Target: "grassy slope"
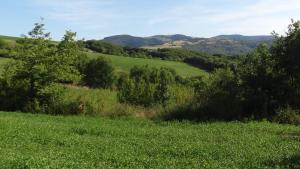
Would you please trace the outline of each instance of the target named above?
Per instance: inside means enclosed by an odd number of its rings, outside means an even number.
[[[6,36],[0,35],[0,39],[9,40],[14,41],[19,39],[19,37]]]
[[[274,168],[274,164],[284,168],[288,165],[295,165],[300,159],[300,145],[299,136],[300,128],[287,125],[272,124],[265,122],[259,123],[255,122],[246,124],[240,123],[227,123],[193,124],[185,122],[157,122],[138,119],[119,118],[115,119],[103,118],[75,117],[54,117],[43,115],[38,115],[0,112],[0,168],[90,168],[205,168]]]
[[[157,59],[152,59],[136,58],[119,56],[90,53],[89,55],[93,57],[100,56],[102,56],[111,60],[112,64],[116,67],[118,71],[123,71],[128,72],[133,66],[138,65],[147,65],[155,67],[167,67],[175,69],[176,72],[180,75],[185,77],[190,76],[198,76],[200,75],[207,76],[208,73],[202,70],[195,67],[189,65],[185,63],[173,61],[165,61]]]
[[[114,66],[116,66],[117,70],[119,71],[123,71],[128,72],[133,66],[138,65],[147,65],[157,67],[167,67],[175,69],[178,74],[186,77],[189,76],[197,76],[202,75],[206,76],[208,73],[204,71],[189,65],[185,63],[172,61],[166,61],[155,59],[151,59],[135,58],[118,56],[101,54],[89,53],[92,57],[98,56],[100,55],[111,60]],[[0,35],[0,39],[2,39],[13,42],[20,38],[16,37],[4,36]],[[0,59],[0,63],[1,65],[1,61]]]

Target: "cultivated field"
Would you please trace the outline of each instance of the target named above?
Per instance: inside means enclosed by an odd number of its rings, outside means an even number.
[[[211,123],[195,124],[187,122],[160,122],[128,118],[117,118],[113,119],[107,118],[75,117],[59,117],[42,115],[0,112],[0,164],[1,168],[74,168],[139,168],[208,168],[252,168],[300,168],[300,128],[288,125],[281,125],[262,122],[240,123],[236,122],[226,123]]]

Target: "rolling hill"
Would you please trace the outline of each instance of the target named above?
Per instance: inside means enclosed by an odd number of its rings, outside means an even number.
[[[188,77],[197,76],[201,75],[206,76],[208,73],[205,71],[182,62],[172,61],[166,61],[158,59],[135,58],[129,57],[120,56],[112,55],[108,55],[97,53],[92,52],[88,52],[89,57],[97,57],[101,56],[111,61],[114,66],[116,67],[117,71],[122,72],[129,72],[130,69],[134,66],[138,66],[147,65],[159,68],[162,67],[166,67],[174,69],[178,74],[184,77]],[[2,39],[6,41],[15,42],[18,38],[19,37],[4,36],[0,35],[0,39]],[[3,65],[3,64],[9,61],[9,59],[1,58],[0,56],[0,71]],[[161,37],[156,37],[159,38],[163,38]]]
[[[232,35],[223,35],[217,36],[210,38],[198,38],[182,35],[176,34],[178,35],[159,35],[148,37],[136,37],[128,35],[120,35],[108,37],[103,39],[103,41],[119,45],[133,47],[146,48],[150,49],[165,48],[182,48],[189,49],[197,51],[205,52],[211,54],[237,55],[245,54],[251,51],[261,43],[266,43],[270,44],[273,40],[273,36],[254,36]]]
[[[200,75],[204,76],[208,76],[208,72],[205,71],[182,62],[172,61],[168,61],[157,59],[136,58],[112,55],[101,54],[97,53],[89,53],[88,55],[91,57],[99,57],[101,56],[111,61],[111,62],[118,72],[129,72],[130,69],[135,66],[140,66],[147,65],[151,67],[158,67],[156,68],[164,67],[171,68],[175,70],[178,74],[184,77],[200,76]]]

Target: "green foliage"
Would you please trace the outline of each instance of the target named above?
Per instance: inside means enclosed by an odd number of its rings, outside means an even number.
[[[166,105],[170,97],[169,94],[169,85],[175,82],[175,77],[176,75],[174,71],[167,68],[155,69],[157,68],[150,68],[147,66],[139,67],[135,66],[137,67],[132,68],[130,72],[130,78],[126,79],[125,80],[123,75],[119,81],[119,92],[118,96],[120,101],[133,104],[147,106],[151,106],[155,104],[161,104]]]
[[[274,33],[276,39],[271,49],[271,52],[275,59],[276,63],[276,68],[277,72],[281,79],[282,80],[278,82],[282,85],[281,88],[287,91],[280,97],[286,99],[287,104],[290,104],[299,108],[300,102],[300,66],[299,68],[300,62],[300,21],[295,22],[293,20],[292,23],[288,28],[288,31],[285,36],[280,36]],[[285,100],[280,100],[283,101]]]
[[[277,112],[275,117],[274,117],[273,121],[284,124],[289,124],[300,125],[300,115],[299,111],[293,109],[289,106],[280,108],[279,109],[275,111]]]
[[[10,57],[11,53],[11,51],[12,45],[8,44],[10,43],[2,39],[0,39],[0,57]]]
[[[116,45],[111,44],[103,41],[89,40],[84,42],[84,46],[88,49],[101,53],[115,55],[124,55],[125,53],[123,47]]]
[[[82,169],[111,168],[129,169],[152,168],[176,168],[180,169],[191,168],[211,169],[216,168],[263,168],[267,169],[282,168],[298,168],[300,145],[299,139],[299,127],[288,125],[282,125],[265,122],[258,122],[242,123],[238,122],[222,123],[218,122],[214,123],[168,122],[151,121],[143,119],[123,118],[96,118],[77,116],[55,116],[24,114],[9,112],[0,112],[1,121],[0,168],[69,168]]]
[[[245,99],[244,102],[245,106],[244,111],[253,114],[257,117],[262,118],[266,118],[272,116],[272,111],[276,106],[276,95],[278,91],[278,80],[276,71],[274,70],[275,62],[273,57],[269,51],[267,44],[262,44],[253,52],[247,55],[247,57],[243,59],[238,70],[239,71],[239,75],[241,79],[241,86],[243,94],[242,94]]]
[[[99,57],[100,58],[90,60],[86,65],[84,71],[84,83],[89,86],[95,88],[110,88],[112,87],[115,80],[115,76],[114,69],[110,62],[109,62],[103,58]]]
[[[3,109],[39,112],[49,113],[46,107],[50,105],[54,101],[60,100],[61,90],[55,87],[57,82],[74,82],[79,81],[80,77],[79,71],[76,68],[75,60],[79,51],[75,41],[75,33],[67,31],[65,36],[58,46],[54,45],[50,40],[50,33],[44,33],[44,24],[36,23],[32,31],[29,32],[29,37],[25,36],[17,41],[16,51],[16,55],[13,62],[11,62],[6,66],[5,71],[6,73],[0,78],[1,87],[0,89],[2,98],[1,103]],[[6,106],[6,100],[11,102]]]
[[[236,75],[228,68],[224,69],[219,69],[212,73],[206,85],[204,86],[197,86],[201,88],[195,89],[198,93],[198,103],[200,106],[200,112],[201,112],[199,117],[204,116],[201,118],[208,118],[223,119],[228,120],[237,119],[241,117],[241,111],[239,91],[239,81]]]
[[[57,54],[56,58],[57,60],[58,58],[61,63],[60,67],[57,67],[57,71],[59,71],[59,81],[63,82],[74,83],[79,82],[81,78],[80,73],[78,69],[78,65],[80,65],[82,60],[81,58],[84,58],[85,56],[81,51],[81,49],[78,43],[75,38],[76,38],[76,33],[67,30],[63,38],[60,42],[57,47],[56,56]]]

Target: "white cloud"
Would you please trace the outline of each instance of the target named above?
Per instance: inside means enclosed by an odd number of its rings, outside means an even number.
[[[114,2],[111,0],[73,0],[45,0],[41,1],[37,0],[33,0],[34,3],[44,8],[46,12],[45,12],[47,19],[50,19],[59,21],[64,22],[68,24],[73,24],[82,26],[86,28],[95,29],[102,27],[105,23],[105,21],[119,17],[114,12],[104,7],[110,5]]]
[[[300,0],[246,0],[242,1],[238,0],[188,0],[177,3],[172,3],[155,13],[154,6],[149,7],[141,6],[141,2],[137,7],[137,11],[130,7],[138,4],[130,4],[130,2],[136,3],[134,0],[122,1],[124,4],[120,4],[120,0],[29,0],[42,7],[47,19],[59,21],[67,25],[74,26],[81,29],[94,32],[99,35],[99,30],[106,34],[113,32],[134,33],[137,31],[144,35],[151,33],[180,33],[197,36],[211,36],[219,34],[231,34],[235,33],[252,35],[259,34],[269,34],[273,29],[282,34],[292,18],[296,19],[300,19]],[[127,6],[121,6],[128,3]]]
[[[210,34],[209,30],[213,31],[214,30],[219,32],[213,32],[216,34],[222,34],[224,33],[229,34],[236,33],[253,35],[258,34],[268,34],[275,30],[282,34],[292,18],[296,19],[300,19],[300,0],[255,0],[250,6],[249,4],[242,6],[241,4],[235,5],[237,1],[231,0],[232,5],[229,7],[224,7],[224,3],[229,3],[229,0],[225,0],[218,2],[221,4],[209,5],[204,5],[203,1],[192,0],[183,4],[168,11],[162,16],[157,16],[150,20],[149,20],[148,24],[155,25],[166,23],[166,22],[171,24],[178,29],[188,30],[192,34],[200,34],[202,29],[207,32],[206,35]]]

